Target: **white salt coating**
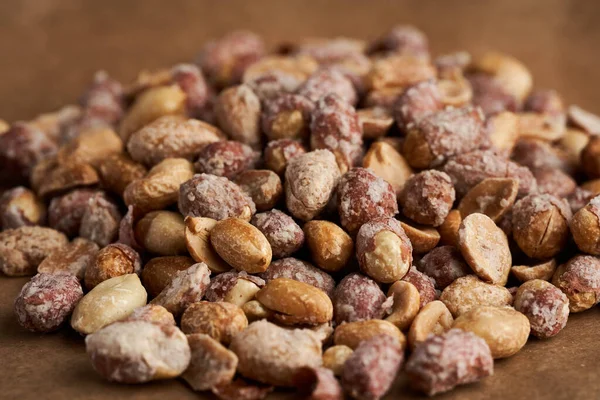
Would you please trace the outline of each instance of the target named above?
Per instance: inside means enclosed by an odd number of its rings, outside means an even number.
[[[230,382],[234,376],[238,361],[236,355],[218,342],[209,336],[204,334],[194,334],[186,336],[191,349],[191,362],[182,377],[193,389],[197,391],[208,390],[217,385]]]
[[[441,225],[450,211],[455,199],[455,192],[450,178],[446,173],[434,170],[426,170],[412,176],[406,183],[400,196],[400,201],[402,205],[402,211],[407,217],[418,223],[436,226]]]
[[[334,69],[328,68],[324,68],[317,71],[310,76],[298,90],[298,94],[303,95],[315,103],[324,96],[333,93],[349,104],[355,104],[357,100],[357,96],[351,81],[345,77],[342,73]]]
[[[85,270],[92,260],[99,249],[97,244],[89,240],[81,238],[77,238],[62,248],[54,251],[47,256],[38,267],[38,273],[64,273],[74,275],[83,280]]]
[[[515,304],[516,309],[528,317],[530,324],[532,333],[536,336],[543,338],[553,336],[566,326],[569,313],[569,302],[567,296],[558,289],[549,283],[545,282],[537,284],[542,286],[534,288],[530,284],[526,287],[522,287],[517,293]]]
[[[457,279],[443,290],[440,298],[452,313],[454,317],[463,314],[476,307],[481,306],[504,306],[511,305],[513,298],[510,292],[504,287],[483,282],[474,275],[467,275]]]
[[[199,152],[197,161],[194,166],[198,172],[231,178],[242,171],[253,167],[258,155],[248,145],[235,141],[219,141],[206,146]]]
[[[288,278],[314,286],[320,289],[326,293],[331,297],[335,286],[335,281],[330,275],[307,262],[292,257],[288,257],[279,260],[273,261],[266,271],[258,275],[266,281],[268,281],[279,278]]]
[[[575,286],[575,293],[584,291],[595,292],[599,298],[600,296],[600,259],[596,257],[584,255],[586,256],[577,256],[573,258],[567,263],[565,273],[561,276],[561,280],[565,280],[569,282],[569,286]]]
[[[210,271],[205,263],[198,263],[193,265],[185,270],[179,271],[168,286],[164,288],[162,292],[150,303],[160,305],[176,316],[180,315],[190,304],[201,301],[205,292],[210,283]]]
[[[298,224],[290,217],[286,214],[274,208],[273,210],[257,214],[252,218],[251,223],[259,229],[265,236],[271,245],[273,256],[279,258],[291,255],[301,247],[304,241],[304,233]]]
[[[515,229],[525,229],[530,225],[532,220],[542,213],[549,212],[553,209],[556,209],[568,223],[572,217],[572,213],[567,203],[563,200],[549,194],[531,194],[520,200],[513,206],[513,225]]]
[[[568,117],[570,122],[586,131],[591,134],[600,134],[600,117],[596,115],[584,110],[580,107],[576,105],[571,105],[568,109]]]
[[[333,300],[335,321],[338,324],[345,322],[352,322],[356,321],[381,318],[385,312],[382,306],[386,299],[386,297],[378,285],[371,279],[355,272],[344,277],[335,289]]]

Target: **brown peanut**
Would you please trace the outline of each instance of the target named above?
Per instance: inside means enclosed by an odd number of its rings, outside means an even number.
[[[328,221],[318,220],[314,220],[306,223],[303,228],[307,245],[313,260],[317,266],[326,271],[331,272],[335,272],[340,270],[346,266],[352,255],[354,248],[354,244],[350,236],[337,225]]]
[[[466,218],[470,214],[478,213],[486,215],[495,222],[499,221],[515,202],[518,191],[518,180],[511,178],[489,178],[482,181],[468,191],[459,204],[458,208],[462,218]]]
[[[185,224],[182,216],[176,212],[166,211],[154,211],[147,214],[136,223],[135,232],[136,241],[144,247],[148,251],[154,254],[166,256],[171,255],[182,255],[187,254],[187,250],[185,236]]]
[[[443,290],[440,299],[448,308],[455,318],[470,310],[480,306],[507,306],[512,304],[513,298],[509,290],[504,287],[483,282],[473,275],[468,275],[457,279]]]
[[[334,333],[334,341],[335,345],[344,345],[354,349],[363,341],[379,335],[388,335],[397,340],[401,348],[405,348],[406,344],[406,339],[403,333],[393,324],[384,320],[371,319],[371,320],[358,321],[345,323],[337,327]]]
[[[166,256],[153,258],[145,264],[141,274],[141,281],[151,297],[155,297],[169,284],[179,271],[185,270],[194,264],[194,260],[188,257],[182,256]]]
[[[352,355],[353,351],[351,348],[345,345],[335,345],[328,348],[323,354],[323,367],[331,369],[335,376],[341,376],[344,365],[347,359]]]
[[[446,306],[442,301],[436,300],[425,305],[414,318],[410,326],[408,337],[408,342],[411,348],[413,348],[426,339],[430,334],[439,335],[451,329],[454,321],[452,315]]]
[[[392,323],[404,332],[408,327],[409,328],[414,319],[419,312],[420,308],[420,294],[416,287],[411,283],[404,281],[396,281],[388,290],[388,296],[393,296],[393,304],[391,313],[385,320]]]
[[[216,225],[217,221],[210,218],[198,217],[186,217],[184,221],[185,225],[185,239],[187,248],[191,256],[195,261],[206,263],[212,272],[217,273],[224,272],[231,269],[229,265],[217,254],[210,243],[210,233],[213,227]]]
[[[244,313],[241,308],[233,304],[226,302],[213,302],[201,301],[190,305],[184,312],[181,318],[181,328],[184,333],[189,334],[194,334],[201,333],[206,334],[217,341],[222,343],[228,345],[236,334],[244,330],[248,326],[248,321]]]

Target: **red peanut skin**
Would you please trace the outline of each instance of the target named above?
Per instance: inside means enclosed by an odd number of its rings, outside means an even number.
[[[310,367],[304,367],[299,369],[294,378],[294,383],[300,391],[306,393],[308,400],[343,400],[344,397],[342,389],[338,381],[331,370],[323,367],[314,368]]]
[[[404,359],[404,353],[397,339],[387,335],[380,335],[361,342],[344,365],[341,379],[343,388],[352,398],[362,400],[377,400],[384,396],[393,383]]]
[[[420,306],[421,308],[428,303],[437,299],[439,295],[435,288],[434,281],[432,278],[419,271],[413,266],[412,266],[402,280],[410,283],[414,285],[417,289],[420,295]]]
[[[375,281],[359,273],[352,273],[343,278],[335,289],[333,298],[334,312],[334,316],[336,324],[340,324],[343,322],[349,322],[373,319],[379,319],[383,317],[385,313],[383,304],[387,298]]]

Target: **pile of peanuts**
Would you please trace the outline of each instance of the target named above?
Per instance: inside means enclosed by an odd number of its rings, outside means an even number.
[[[99,71],[79,102],[28,121],[2,125],[0,137],[0,270],[7,276],[32,276],[13,304],[18,323],[32,332],[52,332],[67,323],[83,336],[92,367],[109,382],[136,383],[180,377],[195,391],[212,391],[219,399],[262,399],[277,386],[301,388],[313,400],[381,399],[402,372],[413,389],[431,396],[493,375],[494,360],[514,355],[530,340],[553,338],[565,327],[569,314],[591,309],[600,299],[600,117],[573,105],[567,108],[555,90],[533,90],[532,75],[522,63],[506,54],[488,53],[476,58],[464,51],[432,58],[425,35],[412,26],[397,26],[371,43],[345,38],[315,39],[283,44],[268,54],[263,40],[253,32],[237,31],[204,45],[196,62],[142,73],[126,86]]]

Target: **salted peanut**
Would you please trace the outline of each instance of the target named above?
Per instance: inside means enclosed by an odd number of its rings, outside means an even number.
[[[432,80],[424,80],[409,87],[403,92],[398,94],[391,105],[392,110],[398,127],[401,131],[406,132],[419,121],[425,117],[435,112],[441,111],[444,107],[438,85]]]
[[[569,197],[574,194],[577,189],[577,182],[568,174],[557,168],[543,168],[532,171],[537,182],[539,192],[553,195],[559,198],[564,198]]]
[[[233,380],[238,362],[237,356],[217,341],[207,335],[200,333],[186,335],[187,341],[190,347],[191,353],[191,357],[190,364],[182,375],[182,378],[196,391],[201,391],[208,390],[219,385],[227,384]]]
[[[438,299],[439,294],[435,287],[435,283],[434,279],[417,270],[415,266],[411,266],[408,272],[401,280],[412,284],[416,288],[419,293],[420,297],[420,308],[433,301]]]
[[[540,139],[548,141],[557,141],[563,137],[565,130],[565,119],[564,114],[557,115],[549,114],[542,114],[534,112],[523,112],[518,114],[517,113],[518,123],[519,137]]]
[[[480,57],[475,59],[472,66],[476,70],[492,75],[494,79],[505,92],[515,97],[518,101],[523,102],[532,89],[532,76],[528,69],[518,60],[508,55],[495,52],[489,52],[484,54]]]
[[[248,321],[248,322],[252,322],[263,319],[270,319],[273,315],[273,311],[269,309],[262,305],[259,301],[255,300],[250,300],[241,306],[242,309]]]
[[[468,216],[462,221],[459,231],[459,248],[466,261],[476,274],[483,280],[490,283],[502,285],[506,284],[512,263],[512,258],[507,238],[505,234],[490,218],[483,214],[476,213]]]
[[[461,76],[456,76],[451,79],[441,79],[436,82],[439,89],[441,102],[444,106],[461,107],[470,103],[473,96],[473,91],[468,81]]]
[[[404,157],[389,144],[383,141],[379,141],[373,143],[363,159],[363,167],[372,170],[378,176],[391,184],[397,196],[399,195],[406,182],[413,174],[412,168],[409,166]]]
[[[344,345],[356,350],[361,342],[379,335],[389,335],[397,341],[401,348],[405,348],[406,344],[406,339],[403,333],[392,323],[384,320],[374,319],[369,320],[349,322],[337,326],[334,333],[334,341],[335,345]]]
[[[266,321],[257,321],[252,323],[244,330],[233,338],[230,349],[239,357],[238,372],[245,377],[265,383],[280,386],[293,386],[293,378],[298,369],[305,367],[319,367],[322,363],[322,353],[321,342],[312,331],[304,329],[285,329]]]
[[[522,284],[515,295],[514,306],[516,310],[524,314],[529,320],[531,328],[531,334],[539,338],[545,339],[555,336],[566,326],[569,313],[569,301],[566,295],[559,289],[550,283],[539,279],[535,279]]]
[[[452,329],[441,335],[432,335],[414,349],[406,365],[406,370],[412,387],[430,396],[448,391],[459,385],[476,382],[487,376],[493,375],[493,360],[489,347],[485,341],[471,332],[466,332],[459,329]]]
[[[282,278],[286,278],[291,279],[311,285],[321,290],[331,297],[335,287],[335,281],[329,274],[315,267],[309,263],[292,257],[287,257],[272,262],[267,271],[260,274],[258,276],[268,282],[275,279]]]
[[[427,36],[417,28],[411,25],[396,25],[374,41],[370,43],[365,51],[371,55],[386,55],[403,54],[410,55],[417,57],[429,58],[429,44]]]
[[[265,281],[257,276],[249,275],[245,272],[230,271],[219,274],[212,279],[206,292],[206,299],[213,302],[225,301],[236,305],[240,307],[246,303],[254,299],[257,292],[265,285]]]
[[[265,148],[263,153],[264,163],[265,167],[273,171],[281,176],[284,174],[288,163],[293,157],[306,153],[306,150],[300,141],[289,139],[279,139],[281,140],[270,141]]]
[[[499,307],[481,306],[460,315],[454,322],[452,327],[472,332],[485,340],[489,347],[493,358],[496,359],[509,357],[517,353],[526,343],[530,333],[530,324],[527,317],[511,307]]]
[[[306,221],[313,219],[323,211],[332,197],[340,176],[340,172],[334,154],[328,150],[316,150],[311,152],[299,155],[289,160],[285,173],[285,195],[287,208],[294,217]]]
[[[5,133],[10,127],[10,125],[4,120],[0,119],[0,134]]]
[[[129,184],[135,180],[142,179],[147,173],[146,167],[134,161],[127,155],[123,154],[113,154],[99,161],[98,170],[101,182],[103,187],[112,192],[122,196],[125,189]]]
[[[257,273],[265,271],[268,267],[271,261],[272,255],[271,247],[268,241],[262,232],[248,222],[238,218],[228,218],[217,223],[212,229],[210,233],[210,240],[214,249],[222,259],[237,270],[252,273]]]
[[[85,163],[97,168],[104,159],[109,156],[122,153],[124,146],[120,137],[109,127],[101,126],[87,129],[71,140],[60,148],[57,154],[58,163],[72,162]]]
[[[405,91],[405,89],[401,87],[391,87],[375,90],[371,90],[367,92],[365,97],[363,100],[363,106],[368,108],[371,107],[380,107],[385,109],[394,114],[394,110],[393,107],[399,96],[401,96]]]
[[[350,273],[341,280],[335,289],[333,299],[335,319],[336,324],[340,324],[344,322],[349,322],[382,318],[385,314],[387,305],[383,304],[386,302],[386,296],[375,281],[365,276],[358,273]]]
[[[287,325],[303,324],[314,325],[330,321],[333,317],[333,305],[328,295],[324,292],[309,284],[295,280],[286,278],[278,278],[269,281],[256,295],[256,299],[267,308],[275,311],[273,318],[274,320]]]
[[[445,304],[441,301],[436,300],[429,303],[422,308],[414,318],[410,326],[408,334],[408,343],[413,350],[418,344],[422,342],[431,334],[436,335],[440,335],[452,328],[452,326],[454,319]]]
[[[561,148],[541,139],[529,138],[520,138],[513,149],[511,156],[512,160],[522,165],[527,167],[533,171],[540,169],[560,169],[566,172],[571,173],[575,172],[578,162],[570,164],[567,154]]]
[[[123,244],[118,243],[111,244],[99,250],[92,261],[85,270],[85,286],[89,291],[102,282],[111,278],[128,274],[139,274],[141,271],[141,259],[138,253],[130,247]]]
[[[38,199],[34,192],[22,186],[18,186],[4,192],[0,197],[0,227],[5,230],[18,228],[22,226],[38,225],[44,222],[46,217],[46,208],[43,202]]]
[[[215,251],[210,243],[210,232],[217,223],[215,219],[200,217],[185,217],[184,221],[185,225],[185,240],[186,246],[192,258],[198,262],[203,262],[207,264],[210,270],[214,273],[224,272],[232,269]]]
[[[284,92],[263,101],[263,107],[261,119],[262,129],[265,134],[270,141],[281,139],[306,139],[310,133],[310,123],[311,113],[314,108],[314,102],[301,94],[293,94]]]
[[[585,173],[588,177],[593,179],[600,178],[600,164],[598,154],[600,154],[600,139],[594,136],[591,136],[587,144],[582,151],[580,156],[581,158],[581,167]]]
[[[590,134],[596,134],[600,133],[600,117],[592,113],[587,111],[576,105],[570,105],[567,111],[567,114],[569,123],[582,130]]]
[[[272,249],[273,258],[281,258],[290,256],[301,248],[304,242],[305,235],[299,225],[288,215],[274,208],[273,210],[257,214],[252,218],[251,223],[259,229],[266,237]]]
[[[181,328],[184,333],[189,334],[194,334],[201,333],[209,336],[219,342],[228,345],[236,334],[244,330],[248,326],[248,321],[244,313],[241,308],[233,304],[226,302],[213,302],[201,301],[190,305],[184,312],[181,318]]]
[[[342,371],[341,382],[343,388],[352,398],[359,399],[380,399],[388,392],[395,380],[404,360],[404,351],[403,346],[399,345],[392,337],[385,335],[381,335],[369,339],[362,342],[348,359]]]
[[[119,128],[119,134],[124,143],[128,142],[131,135],[146,125],[165,115],[183,115],[185,112],[186,95],[178,85],[171,85],[167,86],[160,86],[152,88],[146,90],[136,97],[135,101],[121,122]]]
[[[156,304],[164,307],[175,316],[178,317],[192,304],[200,301],[203,297],[210,282],[210,271],[205,263],[197,263],[186,269],[178,272],[167,286],[152,300],[151,304]]]
[[[291,56],[270,55],[260,59],[245,70],[243,78],[243,83],[248,83],[268,74],[276,73],[284,75],[287,79],[293,79],[298,82],[303,82],[314,72],[318,69],[319,65],[313,57],[307,55]]]
[[[117,203],[102,193],[97,193],[89,200],[81,219],[79,230],[79,236],[93,241],[100,246],[105,246],[115,241],[117,237],[122,217]]]
[[[244,193],[238,185],[226,178],[208,174],[197,174],[180,186],[178,206],[180,211],[184,216],[201,217],[206,217],[214,219],[218,221],[231,217],[239,218],[249,221],[256,210],[255,204],[249,196]]]
[[[169,115],[160,117],[132,134],[127,144],[127,149],[132,159],[149,167],[153,166],[168,158],[183,158],[191,162],[197,156],[206,145],[223,140],[225,136],[219,129],[205,122],[193,119],[187,119],[181,116]]]
[[[74,310],[71,319],[71,326],[78,332],[85,334],[91,334],[112,323],[120,320],[126,317],[130,314],[137,308],[146,305],[147,293],[136,274],[126,274],[106,280],[100,283],[83,297]]]
[[[183,373],[190,363],[190,347],[184,334],[175,326],[164,326],[142,321],[133,321],[129,322],[117,322],[86,337],[86,351],[91,360],[94,369],[107,380],[123,383],[141,383],[154,380],[174,378]]]
[[[418,267],[421,272],[433,279],[436,288],[442,290],[459,278],[472,273],[472,271],[464,260],[459,250],[452,246],[441,246],[434,249],[423,257],[419,262]]]
[[[497,223],[514,203],[516,199],[518,191],[518,180],[511,178],[489,178],[484,180],[469,190],[465,196],[461,199],[458,208],[462,218],[475,213],[484,214]]]
[[[335,272],[340,270],[346,266],[352,256],[354,248],[354,244],[350,236],[337,225],[328,221],[318,220],[314,220],[306,223],[303,228],[308,248],[312,259],[318,267],[328,272]]]
[[[135,228],[135,235],[137,242],[143,246],[148,251],[154,254],[165,256],[172,255],[183,255],[187,253],[185,234],[185,226],[183,218],[179,213],[168,211],[154,211],[147,214],[136,223]]]
[[[61,274],[73,275],[82,281],[87,268],[93,261],[100,247],[95,243],[86,239],[80,238],[75,238],[72,242],[49,253],[39,265],[37,269],[38,273]]]
[[[513,239],[528,257],[542,259],[552,257],[559,253],[565,245],[569,235],[569,225],[572,215],[571,210],[565,202],[554,196],[546,194],[537,195],[533,194],[520,200],[513,206],[512,213]]]
[[[230,140],[223,140],[205,145],[199,152],[197,159],[194,165],[195,169],[198,173],[204,173],[219,176],[223,176],[232,179],[242,172],[255,167],[260,153],[254,151],[251,147],[241,142]]]
[[[567,128],[562,138],[558,141],[558,145],[567,155],[568,159],[571,164],[576,165],[579,163],[581,153],[588,143],[590,139],[590,135],[585,132],[577,129]]]
[[[503,154],[510,155],[519,137],[519,119],[516,114],[509,111],[503,111],[494,115],[490,116],[486,122],[486,131],[490,141],[494,148],[498,150]]]
[[[399,201],[404,215],[417,223],[434,226],[438,226],[442,224],[450,211],[455,199],[455,193],[453,185],[449,176],[443,172],[432,170],[426,170],[414,175],[407,180],[399,197]]]
[[[20,276],[35,275],[39,265],[48,255],[57,250],[62,248],[68,244],[68,240],[65,235],[53,229],[36,226],[23,226],[15,229],[11,229],[0,232],[0,269],[6,276]]]
[[[374,61],[370,72],[367,77],[367,86],[372,90],[379,90],[390,87],[397,87],[404,88],[421,81],[427,80],[435,77],[436,72],[434,67],[427,60],[409,55],[397,55],[379,59]]]
[[[421,169],[434,167],[442,164],[451,157],[475,150],[484,143],[483,127],[484,117],[479,108],[470,106],[455,109],[451,108],[426,115],[409,127],[403,149],[403,153],[407,161],[412,167]]]
[[[392,283],[402,278],[408,271],[412,263],[412,247],[410,242],[399,222],[393,218],[378,218],[370,221],[362,225],[358,232],[356,240],[356,254],[361,271],[363,272],[378,282],[385,283]]]
[[[358,99],[356,91],[351,80],[341,70],[334,68],[320,68],[308,77],[306,81],[299,87],[297,93],[315,103],[319,103],[322,98],[333,95],[345,103],[352,106],[356,105]]]
[[[95,186],[99,181],[99,177],[97,172],[90,164],[77,162],[68,162],[60,164],[56,164],[48,171],[46,176],[42,180],[37,191],[38,195],[44,198],[49,198],[79,187]]]
[[[393,124],[394,120],[390,112],[382,107],[371,107],[358,110],[357,111],[359,122],[362,128],[364,139],[376,139],[385,136]]]
[[[261,139],[260,121],[261,111],[261,105],[260,100],[249,85],[243,85],[233,86],[222,91],[218,97],[215,106],[215,114],[219,127],[232,139],[254,147],[260,145]]]
[[[557,268],[557,264],[555,259],[551,259],[551,260],[530,266],[524,265],[520,265],[511,267],[511,272],[519,281],[523,282],[527,282],[533,280],[540,280],[549,281],[552,277]]]
[[[148,304],[137,308],[130,314],[125,318],[120,321],[122,322],[137,321],[141,321],[148,322],[160,325],[176,326],[176,322],[174,316],[165,308],[159,305],[152,304]]]
[[[415,224],[409,224],[400,220],[401,225],[412,246],[414,254],[423,254],[427,253],[437,246],[441,238],[440,234],[436,228]]]
[[[46,274],[42,273],[36,275],[28,282],[22,288],[14,303],[14,311],[20,325],[29,331],[42,333],[51,332],[57,329],[66,321],[78,302],[84,296],[81,286],[76,276],[60,274]]]
[[[569,300],[569,308],[571,313],[584,311],[592,307],[600,302],[600,261],[597,257],[584,255],[579,255],[572,258],[566,263],[559,266],[552,279],[552,284],[559,288],[562,292],[566,294]]]
[[[163,209],[177,202],[178,200],[180,185],[192,178],[194,174],[193,165],[187,160],[180,158],[170,158],[164,160],[152,168],[145,177],[132,181],[126,188],[123,194],[123,198],[127,206],[132,205],[138,210],[144,212]]]
[[[512,305],[513,298],[509,290],[502,286],[486,283],[481,281],[474,275],[469,275],[458,278],[444,289],[440,297],[440,301],[444,303],[455,318],[471,310],[480,306],[494,306],[498,307]]]
[[[404,281],[397,281],[392,285],[388,291],[388,296],[393,296],[393,304],[391,313],[385,320],[393,324],[403,331],[407,330],[420,310],[420,294],[416,287],[411,283]]]
[[[436,229],[440,235],[440,243],[444,245],[450,245],[458,248],[459,235],[458,234],[462,220],[461,214],[459,210],[453,208],[448,214],[446,218],[442,224]]]
[[[273,209],[283,196],[283,188],[280,177],[274,172],[269,170],[246,170],[237,175],[234,181],[254,202],[258,212],[267,211]]]
[[[323,354],[323,367],[331,369],[335,376],[341,376],[344,366],[344,365],[347,360],[353,353],[353,349],[345,345],[335,345],[328,348]]]
[[[300,393],[313,400],[322,399],[339,399],[343,398],[343,392],[340,384],[331,370],[323,367],[314,368],[306,367],[298,370],[294,377],[294,384]]]
[[[166,256],[153,258],[146,263],[141,274],[141,281],[151,297],[156,297],[165,287],[169,285],[178,272],[189,268],[195,263],[193,259],[185,256]]]
[[[587,205],[576,212],[571,221],[570,228],[574,240],[580,250],[586,253],[594,255],[600,255],[600,196],[594,196]]]
[[[103,195],[103,193],[95,190],[85,189],[77,189],[58,197],[54,197],[50,202],[48,209],[48,225],[52,228],[62,232],[71,237],[75,237],[79,234],[82,219],[88,207],[89,202],[97,195]]]

